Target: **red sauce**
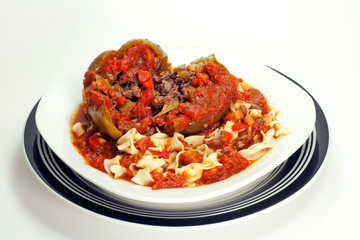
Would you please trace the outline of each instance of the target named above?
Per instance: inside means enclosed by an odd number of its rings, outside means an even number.
[[[104,134],[100,134],[92,125],[85,114],[88,106],[92,106],[95,110],[103,104],[107,107],[114,126],[124,133],[134,127],[142,134],[146,133],[150,127],[157,127],[165,129],[167,133],[179,132],[194,124],[203,124],[203,134],[209,134],[214,127],[220,113],[225,114],[217,125],[222,124],[229,120],[234,121],[232,131],[247,130],[251,125],[251,130],[237,145],[247,147],[251,145],[255,136],[261,131],[266,132],[270,127],[255,118],[251,124],[242,113],[236,114],[230,111],[225,112],[231,103],[240,100],[250,103],[253,107],[261,110],[264,115],[269,111],[266,99],[261,92],[253,88],[247,89],[240,94],[236,89],[241,80],[232,75],[221,65],[211,62],[206,62],[197,66],[189,86],[190,101],[180,102],[175,108],[162,116],[153,115],[152,102],[154,95],[154,72],[159,69],[158,54],[144,43],[139,43],[126,50],[123,55],[119,56],[117,51],[113,51],[104,61],[96,73],[91,71],[85,73],[84,79],[83,102],[75,111],[70,122],[71,127],[78,122],[84,123],[85,133],[77,136],[70,130],[73,145],[85,159],[86,163],[99,170],[105,172],[104,165],[104,159],[112,159],[119,153],[116,146],[116,141]],[[204,170],[201,178],[196,181],[196,185],[209,184],[223,180],[247,168],[251,163],[238,153],[234,144],[231,133],[223,130],[219,144],[212,144],[210,148],[221,149],[223,154],[218,160],[222,165],[208,170]],[[121,110],[125,103],[129,103],[129,99],[125,98],[115,87],[116,77],[119,73],[131,75],[139,84],[141,94],[128,110]],[[185,178],[176,174],[172,169],[165,174],[156,171],[151,173],[154,182],[152,189],[175,188],[183,187],[186,182]],[[120,165],[128,169],[122,179],[129,180],[134,176],[129,167],[131,163],[136,163],[149,148],[155,146],[149,139],[148,135],[136,142],[136,147],[141,153],[134,156],[121,152]],[[192,163],[201,163],[203,158],[198,152],[189,150],[179,156],[179,167],[185,166]],[[163,151],[151,150],[151,153],[165,159],[169,158],[168,148],[170,144],[169,141]],[[112,80],[106,79],[106,76],[112,76]]]
[[[219,166],[212,169],[206,170],[203,171],[202,177],[198,180],[196,182],[198,185],[209,184],[223,180],[228,178],[235,174],[236,174],[245,169],[250,165],[250,163],[246,158],[242,157],[239,153],[232,149],[229,149],[229,152],[228,152],[221,157],[220,158],[219,162],[222,163],[222,166]]]
[[[73,113],[70,123],[71,128],[77,122],[85,123],[87,125],[86,132],[78,137],[71,131],[72,142],[74,146],[84,158],[89,165],[97,169],[106,173],[103,163],[104,159],[110,159],[115,157],[119,153],[116,147],[116,141],[107,136],[101,135],[92,127],[85,114],[82,107],[79,106]],[[197,185],[201,185],[214,183],[228,178],[247,168],[251,163],[237,152],[232,146],[230,140],[232,136],[229,132],[223,131],[220,141],[220,145],[211,145],[210,147],[215,149],[222,148],[223,154],[218,161],[223,165],[208,170],[204,170],[201,178],[194,183]],[[177,175],[173,171],[168,171],[166,175],[155,171],[151,175],[154,181],[152,189],[176,188],[183,187],[187,180],[181,176]],[[136,163],[149,148],[154,146],[149,137],[147,135],[138,141],[135,146],[142,154],[133,156],[122,152],[121,157],[120,165],[128,169],[122,179],[130,181],[133,175],[129,168],[130,163]],[[189,150],[179,156],[179,167],[185,166],[192,163],[201,163],[203,158],[198,152]],[[166,149],[171,145],[169,141],[162,152],[155,151],[151,151],[153,154],[165,159],[169,157],[169,153]],[[242,123],[239,123],[232,126],[234,131],[248,126]]]
[[[192,101],[190,102],[181,103],[176,110],[171,112],[167,117],[167,122],[171,131],[178,131],[188,126],[191,121],[200,122],[205,118],[207,126],[211,126],[214,122],[216,116],[224,110],[230,103],[235,101],[240,98],[240,96],[237,91],[237,86],[240,80],[226,71],[226,70],[219,65],[211,62],[208,62],[198,69],[191,81],[192,90]]]
[[[169,188],[178,188],[182,187],[184,183],[184,179],[174,173],[170,172],[167,173],[166,178],[163,174],[158,172],[155,172],[151,174],[151,175],[155,183],[152,187],[153,190]]]
[[[71,118],[70,124],[71,128],[77,122],[85,123],[86,128],[84,133],[77,137],[71,130],[70,133],[73,145],[84,158],[89,165],[101,171],[105,172],[103,160],[107,158],[112,158],[116,156],[117,149],[115,145],[115,141],[108,137],[104,139],[99,134],[91,125],[91,124],[87,119],[82,107],[79,106],[74,112]]]

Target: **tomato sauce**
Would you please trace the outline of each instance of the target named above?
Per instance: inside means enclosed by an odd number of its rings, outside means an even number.
[[[74,146],[84,158],[89,165],[97,169],[106,173],[104,166],[104,159],[109,159],[113,158],[119,153],[116,147],[116,141],[107,136],[101,135],[95,128],[91,127],[91,123],[84,112],[80,104],[72,116],[70,123],[71,126],[78,122],[84,123],[88,126],[85,133],[77,138],[72,132],[72,142]],[[194,183],[197,185],[201,185],[214,183],[228,178],[247,168],[252,163],[243,157],[232,147],[231,142],[232,135],[224,130],[221,136],[219,145],[211,145],[210,147],[216,149],[220,149],[224,152],[218,161],[223,165],[208,170],[204,170],[201,178]],[[154,181],[152,185],[152,189],[176,188],[183,187],[186,182],[185,178],[176,174],[170,170],[165,175],[159,172],[153,172],[151,175]],[[192,163],[202,163],[202,157],[198,152],[190,150],[179,156],[179,167],[185,166]],[[121,166],[127,168],[126,174],[121,178],[128,181],[133,177],[133,173],[128,169],[130,164],[138,161],[139,156],[136,157],[122,153]],[[262,104],[267,102],[260,94],[255,97],[250,94],[254,91],[249,91],[242,95],[247,100],[262,107],[262,111],[269,111]],[[185,111],[175,110],[178,113],[182,113],[177,115],[181,125],[182,118],[186,118],[184,126],[192,119],[196,119],[199,109],[195,113],[191,112],[192,107],[187,107]],[[150,148],[155,146],[150,140],[149,136],[145,136],[136,143],[136,146],[143,155]],[[257,133],[262,130],[267,131],[269,127],[258,121],[253,124],[253,131]],[[238,123],[234,124],[231,129],[236,131],[250,127],[243,123],[242,119],[237,119]],[[162,158],[170,158],[165,146],[164,151],[160,152],[151,150],[152,154],[156,155]],[[146,125],[151,124],[150,119],[146,118],[142,121],[142,125]],[[228,120],[235,120],[233,115],[231,118],[228,113],[225,117]],[[197,101],[207,106],[206,99]],[[244,141],[244,145],[248,146],[252,143]],[[173,118],[172,121],[177,122]]]
[[[236,174],[245,169],[250,165],[250,163],[247,159],[243,157],[236,151],[230,148],[229,152],[225,153],[220,159],[219,162],[223,164],[222,165],[212,169],[206,170],[203,171],[202,177],[198,180],[196,182],[198,185],[209,184],[216,182],[221,181],[230,177],[235,174]]]
[[[243,81],[229,73],[220,63],[208,61],[200,62],[194,69],[190,69],[190,64],[186,70],[189,77],[185,90],[189,95],[188,99],[177,102],[171,110],[159,115],[154,106],[154,97],[156,89],[161,81],[160,77],[169,73],[163,74],[158,52],[151,48],[145,43],[139,43],[128,48],[120,56],[118,51],[112,51],[103,61],[97,70],[92,69],[85,73],[84,77],[83,102],[74,112],[71,118],[70,127],[78,122],[82,123],[84,133],[78,136],[70,130],[73,145],[84,158],[87,164],[105,173],[104,160],[113,158],[121,153],[120,165],[127,169],[123,179],[130,180],[134,175],[129,166],[133,163],[137,163],[147,151],[161,158],[168,159],[169,155],[168,149],[172,143],[168,142],[162,151],[153,150],[154,146],[149,137],[154,133],[151,129],[158,129],[171,135],[175,132],[186,134],[198,133],[209,134],[217,127],[229,121],[236,122],[231,128],[232,131],[242,131],[240,140],[234,143],[231,132],[226,131],[222,132],[219,143],[212,143],[207,146],[222,151],[218,160],[221,165],[211,169],[203,170],[201,178],[195,181],[195,185],[211,184],[228,178],[247,168],[252,163],[238,153],[239,148],[246,148],[254,143],[254,137],[262,131],[266,132],[269,128],[262,120],[247,116],[242,112],[232,112],[228,110],[231,103],[241,100],[251,104],[252,108],[260,110],[263,115],[269,112],[267,101],[261,92],[251,87],[241,92],[237,90],[239,83]],[[137,156],[118,151],[116,144],[117,139],[113,139],[110,135],[94,127],[93,120],[98,115],[90,116],[89,106],[95,113],[99,109],[106,107],[101,116],[109,115],[110,118],[105,129],[113,127],[119,130],[121,134],[125,134],[128,130],[135,128],[145,136],[135,143],[135,147],[141,152]],[[187,186],[186,177],[175,174],[175,169],[170,169],[164,174],[158,171],[154,171],[150,174],[153,180],[152,189],[177,188]],[[202,163],[203,157],[200,153],[194,150],[187,150],[179,156],[179,168],[195,163]],[[135,85],[134,94],[129,97],[124,92]]]
[[[167,122],[169,125],[170,132],[175,131],[180,131],[188,126],[192,122],[199,123],[206,118],[206,121],[201,125],[209,127],[214,123],[217,116],[233,102],[241,97],[237,91],[237,86],[240,80],[226,71],[226,70],[219,65],[211,62],[209,62],[200,67],[195,71],[195,75],[191,80],[192,92],[191,101],[189,102],[181,103],[178,107],[177,111],[172,111],[167,117]]]
[[[105,172],[103,161],[107,158],[111,159],[116,156],[117,150],[114,140],[108,137],[104,136],[100,136],[96,129],[92,127],[85,114],[81,106],[78,106],[72,115],[70,123],[71,128],[77,122],[83,123],[86,128],[84,133],[77,137],[71,130],[70,133],[71,139],[74,146],[78,151],[84,158],[89,165],[101,171]]]

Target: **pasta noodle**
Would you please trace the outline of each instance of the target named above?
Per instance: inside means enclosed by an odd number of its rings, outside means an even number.
[[[120,151],[124,151],[125,152],[133,155],[139,153],[139,152],[135,146],[134,143],[144,137],[144,136],[139,133],[138,132],[135,128],[133,128],[120,138],[117,142],[117,147]]]
[[[148,185],[154,182],[149,172],[143,169],[139,169],[136,174],[131,180],[135,183],[139,184],[140,185]]]

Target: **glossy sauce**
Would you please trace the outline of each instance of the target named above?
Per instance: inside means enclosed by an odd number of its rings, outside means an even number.
[[[151,136],[149,128],[160,129],[170,135],[176,132],[187,134],[199,133],[204,134],[209,134],[216,128],[230,120],[236,123],[232,128],[233,132],[243,129],[250,131],[243,131],[241,137],[235,143],[231,141],[231,134],[226,131],[222,132],[219,144],[211,144],[211,148],[215,150],[219,149],[222,153],[218,160],[222,165],[203,172],[202,177],[195,182],[196,185],[209,184],[223,180],[247,168],[252,163],[239,154],[238,150],[251,146],[261,131],[265,132],[270,128],[262,120],[246,116],[242,112],[234,113],[228,110],[231,103],[241,100],[251,104],[253,108],[261,110],[263,115],[269,112],[267,101],[259,90],[252,88],[246,89],[242,92],[238,92],[237,87],[242,80],[232,75],[220,64],[216,62],[201,61],[194,66],[189,65],[180,75],[189,76],[186,91],[189,95],[189,99],[178,103],[171,111],[159,116],[154,111],[153,101],[154,93],[154,77],[162,71],[158,53],[145,43],[139,43],[121,51],[111,51],[104,55],[105,59],[95,62],[96,68],[87,71],[84,77],[83,102],[74,112],[70,121],[70,129],[77,122],[82,122],[86,132],[77,137],[71,130],[70,132],[72,143],[88,164],[97,169],[106,173],[104,166],[104,159],[111,159],[121,153],[120,165],[127,169],[122,179],[129,180],[133,177],[133,173],[129,168],[130,164],[138,162],[149,148],[154,146],[149,137]],[[116,144],[117,140],[97,131],[87,117],[89,105],[94,111],[104,105],[107,107],[113,125],[123,134],[132,128],[136,128],[141,134],[148,135],[136,142],[136,148],[141,152],[137,156],[118,151]],[[173,170],[169,170],[165,175],[155,171],[151,173],[154,182],[152,189],[174,188],[183,187],[186,182],[186,176],[177,175]],[[197,151],[187,151],[179,156],[179,167],[194,163],[202,163],[202,158]],[[125,81],[127,85],[136,83],[141,94],[137,97],[125,98],[117,88]],[[165,159],[169,158],[168,148],[169,142],[162,152],[152,150],[151,153]]]

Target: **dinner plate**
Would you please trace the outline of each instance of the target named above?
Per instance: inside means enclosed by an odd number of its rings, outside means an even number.
[[[322,166],[328,149],[329,135],[326,118],[318,103],[313,99],[316,111],[316,122],[313,131],[304,143],[283,163],[256,181],[218,201],[211,204],[188,209],[175,208],[169,209],[159,209],[153,206],[143,206],[121,199],[106,191],[84,178],[67,166],[52,150],[38,131],[35,119],[35,115],[38,104],[32,110],[27,120],[24,131],[24,150],[29,164],[35,175],[53,191],[73,204],[103,216],[118,220],[148,225],[165,226],[192,226],[218,223],[238,219],[244,219],[254,214],[263,212],[267,209],[272,208],[300,192],[312,183]],[[298,83],[274,69],[274,71],[301,87]]]
[[[35,117],[37,127],[41,135],[54,153],[69,167],[83,177],[112,194],[125,201],[137,202],[139,204],[166,209],[181,205],[182,208],[188,208],[216,201],[226,195],[231,195],[245,187],[249,184],[255,182],[263,177],[293,154],[306,140],[311,133],[315,123],[315,108],[311,97],[302,89],[292,82],[263,65],[249,59],[233,59],[235,54],[218,55],[218,59],[227,66],[230,72],[262,91],[269,101],[275,104],[280,111],[277,116],[280,123],[292,132],[288,135],[278,138],[276,146],[270,150],[260,159],[251,164],[247,169],[223,181],[194,188],[165,189],[160,191],[154,191],[150,188],[135,184],[129,181],[118,180],[84,163],[82,156],[74,148],[69,137],[69,120],[72,112],[82,101],[82,73],[77,76],[65,77],[46,92],[40,100]]]

